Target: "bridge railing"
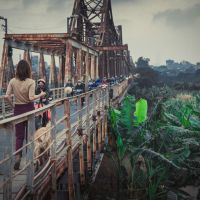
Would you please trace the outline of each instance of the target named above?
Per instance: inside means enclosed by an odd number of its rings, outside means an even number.
[[[0,98],[0,120],[3,119],[8,118],[6,117],[11,117],[13,114],[13,110],[11,106],[9,104],[5,97],[5,95],[1,95]],[[52,96],[53,100],[55,100],[60,99],[65,97],[64,87],[60,87],[62,88],[58,88],[50,89],[51,93],[52,91]],[[12,95],[12,102],[14,102],[14,98]]]
[[[106,130],[105,108],[108,104],[109,99],[108,94],[108,88],[104,89],[100,88],[81,95],[68,98],[64,97],[64,89],[62,88],[59,90],[54,90],[54,97],[63,98],[64,99],[56,100],[48,105],[33,111],[20,115],[8,118],[0,121],[0,133],[1,137],[0,152],[0,195],[2,195],[4,199],[12,199],[13,195],[19,199],[23,192],[24,197],[34,193],[35,190],[40,190],[41,185],[47,185],[48,180],[52,179],[51,186],[56,191],[56,180],[63,167],[63,158],[67,158],[68,174],[68,184],[73,188],[72,152],[79,148],[79,156],[83,155],[80,164],[80,178],[82,183],[84,183],[84,170],[83,149],[83,145],[86,139],[87,141],[87,149],[91,151],[91,138],[93,142],[92,147],[93,156],[95,159],[97,147],[100,148],[105,138]],[[23,147],[17,151],[15,151],[15,143],[16,139],[15,134],[15,125],[19,123],[27,123],[27,140]],[[46,112],[51,112],[51,123],[45,127],[36,131],[35,130],[35,121],[37,117],[42,115]],[[13,168],[15,160],[15,156],[21,151],[23,152],[20,171],[15,171]],[[92,157],[88,150],[87,153],[87,164],[88,170],[92,170]],[[69,195],[73,195],[73,191],[69,189]],[[103,133],[96,135],[96,131]],[[83,98],[85,99],[85,103],[83,105]],[[98,140],[98,144],[94,142]]]
[[[12,116],[13,114],[12,108],[11,107],[5,98],[5,95],[1,95],[3,96],[0,96],[0,119]],[[12,102],[14,102],[14,98],[12,95]]]
[[[3,96],[0,96],[0,120],[5,118],[10,117],[13,115],[13,110],[5,98],[5,95],[1,95]],[[125,91],[125,90],[128,85],[128,80],[124,80],[122,83],[112,86],[113,90],[113,96],[114,98],[119,97],[122,92]],[[61,99],[65,97],[66,97],[65,88],[66,87],[62,87],[58,88],[54,88],[49,90],[53,93],[52,94],[53,101],[56,100]],[[12,100],[14,103],[14,99],[12,95]]]

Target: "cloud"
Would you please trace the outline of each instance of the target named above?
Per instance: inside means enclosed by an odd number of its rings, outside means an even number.
[[[46,11],[49,12],[58,12],[62,11],[63,12],[64,10],[66,13],[69,8],[71,9],[71,7],[73,7],[74,0],[47,0],[47,6]]]
[[[34,1],[32,0],[22,0],[23,7],[26,8],[27,8],[33,5],[34,3]]]
[[[163,21],[168,25],[174,27],[185,27],[192,26],[197,23],[198,24],[200,25],[200,4],[195,4],[197,5],[193,5],[193,6],[186,9],[171,9],[155,14],[153,18],[154,21]]]
[[[140,2],[143,0],[112,0],[112,4],[119,4],[132,3]]]

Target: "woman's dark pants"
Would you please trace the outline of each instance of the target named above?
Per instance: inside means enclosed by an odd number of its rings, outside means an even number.
[[[21,148],[22,148],[24,139],[26,137],[27,139],[27,125],[28,125],[27,121],[26,121],[16,124],[15,128],[16,138],[16,151]],[[35,103],[31,102],[27,104],[15,104],[14,111],[14,116],[16,116],[30,111],[34,110],[34,104]],[[20,155],[22,156],[22,151],[20,151],[19,154]]]

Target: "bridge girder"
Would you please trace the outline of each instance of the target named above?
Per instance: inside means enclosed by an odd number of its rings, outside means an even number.
[[[128,66],[131,64],[124,61],[127,60],[131,60],[128,58],[124,58],[125,55],[129,55],[128,50],[123,44],[122,37],[122,26],[115,26],[114,23],[112,11],[111,0],[75,0],[73,9],[72,14],[68,21],[68,33],[73,37],[82,42],[99,50],[100,51],[99,68],[100,76],[101,78],[105,76],[107,77],[123,75],[127,75],[130,70]]]

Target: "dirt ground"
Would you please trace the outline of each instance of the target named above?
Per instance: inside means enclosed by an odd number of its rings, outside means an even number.
[[[114,200],[116,199],[117,189],[117,184],[116,169],[114,165],[113,167],[113,162],[111,158],[107,157],[109,156],[105,154],[96,178],[95,182],[90,186],[89,191],[89,200]]]

